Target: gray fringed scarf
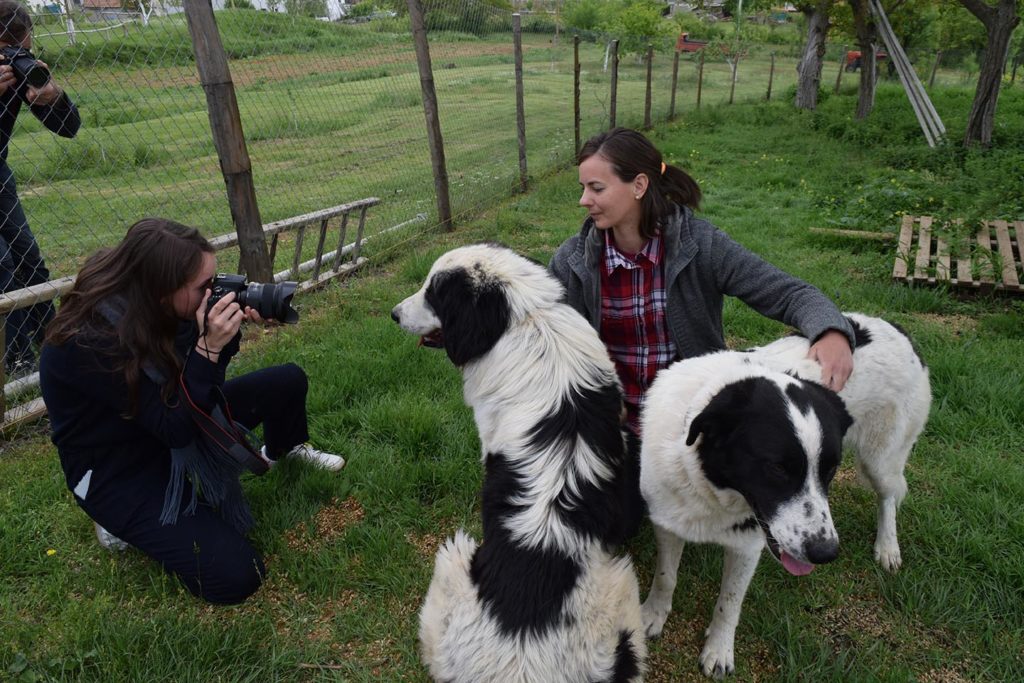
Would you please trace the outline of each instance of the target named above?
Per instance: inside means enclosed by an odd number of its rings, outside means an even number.
[[[176,523],[181,506],[186,478],[192,483],[191,500],[184,510],[185,514],[195,514],[200,494],[205,502],[218,509],[223,519],[241,533],[245,533],[254,525],[251,512],[243,495],[239,479],[242,472],[247,470],[262,474],[268,467],[249,441],[250,435],[242,426],[235,423],[220,405],[215,405],[210,414],[205,413],[189,399],[183,378],[179,377],[177,400],[184,402],[195,425],[196,440],[184,447],[170,449],[171,461],[170,479],[166,490],[160,520],[164,525]],[[100,303],[96,309],[116,329],[123,318],[126,306],[124,297],[114,296]],[[147,362],[142,367],[147,377],[159,387],[165,386],[166,378],[155,366]],[[227,405],[221,393],[221,404]]]

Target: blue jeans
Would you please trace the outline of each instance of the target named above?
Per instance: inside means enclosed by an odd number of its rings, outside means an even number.
[[[0,170],[0,291],[8,292],[48,281],[50,276],[18,198],[15,181],[9,169],[4,165]],[[32,343],[40,344],[47,325],[54,315],[54,307],[51,301],[10,312],[5,320],[5,339],[4,360],[8,371],[20,362],[32,363],[34,359]]]

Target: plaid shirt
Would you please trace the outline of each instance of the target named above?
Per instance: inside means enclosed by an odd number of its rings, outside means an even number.
[[[666,294],[664,283],[662,238],[657,235],[647,243],[641,252],[630,258],[617,249],[610,231],[605,231],[604,267],[601,271],[601,324],[600,335],[614,361],[623,386],[629,426],[633,432],[639,434],[639,409],[644,396],[658,371],[677,359],[677,351],[670,337],[665,318]]]

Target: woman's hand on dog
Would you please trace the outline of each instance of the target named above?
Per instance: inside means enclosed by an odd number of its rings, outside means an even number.
[[[821,384],[838,393],[842,390],[853,370],[853,355],[849,341],[845,335],[837,330],[832,329],[826,332],[809,348],[808,357],[820,364],[822,369]]]

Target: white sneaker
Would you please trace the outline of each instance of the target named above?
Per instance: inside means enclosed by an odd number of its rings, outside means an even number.
[[[321,468],[332,471],[337,471],[345,467],[346,462],[344,458],[340,456],[320,451],[307,444],[299,444],[293,448],[287,453],[286,457],[295,457],[306,461]]]
[[[94,522],[95,532],[100,545],[107,550],[114,552],[121,552],[125,550],[129,547],[128,543],[115,536],[109,532],[99,524]]]

